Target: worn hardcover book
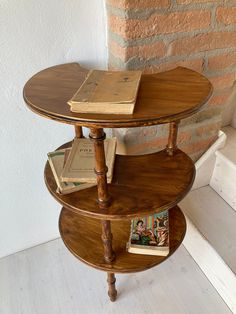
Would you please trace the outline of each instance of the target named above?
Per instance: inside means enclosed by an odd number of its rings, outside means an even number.
[[[148,216],[144,217],[139,217],[132,220],[131,225],[131,229],[129,242],[127,244],[127,248],[128,252],[138,254],[154,255],[165,256],[169,254],[169,222],[168,209],[166,211]]]
[[[63,150],[58,150],[53,152],[49,152],[48,155],[48,160],[54,177],[58,188],[57,189],[57,193],[62,194],[66,194],[81,190],[95,185],[90,183],[70,182],[62,182],[61,177],[61,175],[63,168],[65,157],[66,156],[67,156],[70,149],[61,149]]]
[[[78,138],[73,141],[72,148],[64,168],[61,175],[61,180],[64,182],[83,182],[96,183],[97,181],[96,175],[94,171],[95,165],[94,146],[93,142],[89,139]],[[110,138],[104,140],[104,148],[105,152],[106,164],[108,168],[107,177],[107,182],[111,183],[112,179],[114,163],[115,159],[116,143],[116,138]]]
[[[63,169],[65,165],[70,153],[71,149],[72,148],[68,148],[64,150],[64,156],[63,167]]]
[[[132,114],[134,110],[138,89],[141,77],[141,71],[109,71],[91,70],[84,82],[79,89],[68,103],[70,106],[71,111],[79,113],[89,113],[112,114]]]

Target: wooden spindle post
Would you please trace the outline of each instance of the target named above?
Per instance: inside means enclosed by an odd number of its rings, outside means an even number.
[[[109,196],[107,184],[107,179],[106,174],[108,170],[106,164],[104,148],[105,133],[104,133],[103,129],[94,129],[90,128],[90,138],[94,141],[95,163],[95,172],[97,176],[98,201],[100,208],[105,208],[109,205],[111,201],[111,197]],[[101,238],[103,243],[104,251],[104,258],[107,263],[111,263],[115,259],[115,255],[112,246],[112,241],[111,224],[109,220],[101,220],[102,232]],[[108,293],[111,301],[115,301],[117,293],[115,287],[115,277],[114,273],[108,273],[108,280],[107,278],[109,288]]]
[[[93,140],[94,144],[95,160],[95,172],[97,176],[98,199],[98,200],[100,207],[107,207],[109,204],[111,199],[108,193],[107,180],[106,174],[108,170],[106,164],[104,148],[104,141],[106,136],[103,130],[104,129],[90,129],[90,133],[89,137]]]
[[[75,128],[75,137],[78,138],[83,138],[84,137],[83,134],[83,130],[81,126],[74,125],[76,126],[74,126]]]
[[[115,275],[114,273],[109,273],[108,271],[107,275],[108,289],[108,294],[110,298],[110,300],[114,302],[116,299],[117,295],[117,291],[115,285],[116,280]]]
[[[109,220],[102,220],[101,223],[102,229],[102,233],[101,238],[103,243],[104,249],[104,257],[105,261],[109,263],[113,261],[115,259],[115,255],[113,250],[112,247],[112,240],[111,225]]]
[[[174,153],[177,148],[177,139],[178,129],[179,121],[174,121],[176,122],[171,122],[169,128],[169,134],[168,143],[166,147],[166,148],[168,155],[173,156]]]

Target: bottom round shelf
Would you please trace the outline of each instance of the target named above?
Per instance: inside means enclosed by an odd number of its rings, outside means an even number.
[[[130,230],[130,221],[125,220],[121,221],[112,221],[111,225],[113,237],[113,248],[117,257],[111,264],[106,263],[103,256],[103,247],[101,239],[101,224],[100,220],[79,215],[65,208],[62,209],[59,221],[59,225],[61,236],[65,244],[72,254],[85,263],[93,267],[106,271],[117,273],[121,273],[136,272],[145,270],[159,264],[172,255],[182,242],[186,231],[186,221],[184,216],[178,206],[176,206],[169,210],[170,252],[168,256],[157,256],[134,254],[128,253],[126,250],[126,243],[128,242]]]

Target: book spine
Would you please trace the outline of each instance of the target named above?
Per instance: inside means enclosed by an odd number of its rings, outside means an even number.
[[[55,180],[57,185],[60,192],[63,190],[60,182],[55,169],[54,168],[53,163],[49,155],[48,157],[48,161],[53,174]]]
[[[131,250],[131,246],[130,248],[131,242],[131,240],[133,228],[133,220],[134,222],[133,218],[131,221],[130,228],[130,232],[129,239],[127,243],[126,248],[128,252],[132,253]]]

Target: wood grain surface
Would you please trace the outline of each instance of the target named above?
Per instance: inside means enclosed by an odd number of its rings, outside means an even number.
[[[103,245],[101,239],[101,225],[99,220],[79,215],[65,208],[62,209],[59,221],[59,227],[62,239],[69,250],[78,258],[85,263],[96,268],[109,272],[122,273],[142,271],[161,263],[171,255],[180,245],[184,237],[186,230],[186,224],[184,216],[178,206],[176,206],[169,211],[170,239],[170,253],[166,256],[155,256],[139,254],[131,254],[126,251],[126,244],[129,238],[131,222],[129,221],[112,221],[111,226],[113,237],[113,248],[117,259],[108,264],[104,257]]]
[[[86,126],[89,127],[133,127],[166,123],[188,117],[199,110],[212,94],[212,85],[205,77],[198,73],[187,68],[179,67],[169,71],[156,74],[148,74],[142,75],[140,86],[133,115],[97,114],[84,114],[74,113],[70,111],[70,106],[66,103],[74,94],[84,81],[88,71],[76,63],[71,63],[52,67],[42,71],[33,76],[26,84],[23,92],[25,101],[31,110],[41,115],[61,122]]]
[[[26,84],[23,92],[25,101],[31,110],[45,117],[64,123],[74,124],[76,137],[83,137],[81,126],[90,127],[90,136],[94,140],[96,159],[97,186],[66,195],[61,195],[56,193],[57,186],[48,162],[45,167],[45,182],[50,192],[63,206],[59,221],[59,227],[62,239],[69,250],[80,260],[89,265],[108,272],[108,294],[113,302],[116,298],[115,277],[114,273],[122,273],[142,271],[159,264],[170,256],[180,246],[186,231],[186,221],[177,204],[187,193],[191,188],[195,175],[195,168],[191,159],[176,147],[177,127],[179,120],[187,117],[198,111],[206,102],[212,94],[212,85],[205,77],[194,71],[181,67],[165,72],[156,74],[142,75],[134,113],[130,115],[100,114],[92,114],[72,113],[67,103],[85,80],[88,70],[84,69],[77,63],[70,63],[49,68],[34,75]],[[106,168],[103,143],[103,128],[150,126],[161,123],[170,123],[170,132],[167,149],[156,153],[139,156],[128,156],[116,155],[112,184],[106,185]],[[126,246],[130,232],[131,218],[148,215],[165,210],[169,208],[170,242],[170,252],[168,256],[156,256],[133,254],[126,252]],[[72,143],[67,143],[60,148],[70,147]]]
[[[169,156],[165,150],[156,153],[139,156],[116,155],[112,184],[108,184],[108,190],[111,200],[109,207],[101,208],[97,201],[97,186],[93,187],[66,195],[61,195],[55,192],[57,187],[49,165],[47,162],[45,169],[45,182],[51,194],[64,206],[70,209],[76,213],[80,213],[86,216],[95,217],[99,219],[119,219],[132,218],[138,215],[147,215],[173,207],[182,199],[191,188],[195,175],[195,168],[191,159],[182,151],[177,149],[173,156]],[[60,147],[68,147],[72,144],[68,143]]]

